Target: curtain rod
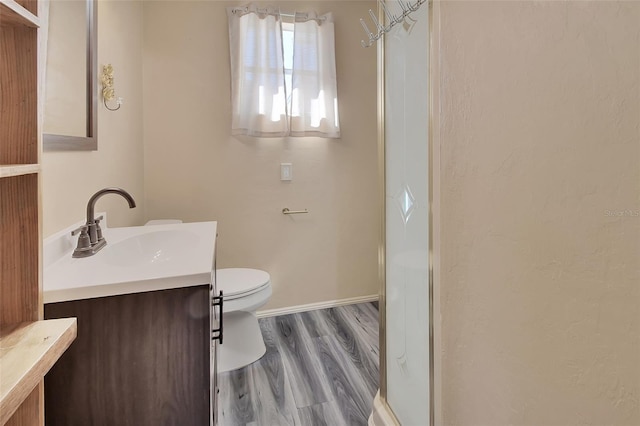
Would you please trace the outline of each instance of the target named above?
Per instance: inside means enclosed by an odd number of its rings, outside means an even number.
[[[385,4],[385,1],[378,0],[378,4],[381,6],[385,16],[380,20],[370,8],[369,10],[369,14],[376,28],[377,32],[375,33],[371,32],[363,19],[359,19],[361,24],[368,36],[368,41],[362,40],[361,43],[363,47],[369,47],[379,39],[386,33],[390,31],[395,25],[403,21],[409,14],[418,10],[422,4],[427,2],[429,0],[417,0],[412,4],[402,0],[396,0],[403,12],[397,16],[390,13]],[[383,26],[380,22],[384,23],[385,19],[390,23],[386,26]]]
[[[253,12],[275,16],[293,17],[294,19],[296,15],[304,16],[305,19],[309,19],[309,14],[305,12],[296,12],[292,13],[288,12],[280,12],[279,9],[273,8],[257,8],[251,9],[247,6],[242,7],[236,7],[232,9],[232,13],[240,12],[245,14],[248,13]],[[327,17],[321,16],[313,18],[318,21],[325,21]]]

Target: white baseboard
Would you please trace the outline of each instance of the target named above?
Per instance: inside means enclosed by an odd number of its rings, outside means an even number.
[[[275,309],[270,309],[256,312],[256,316],[260,318],[297,313],[346,305],[353,304],[370,302],[379,300],[379,295],[375,294],[375,295],[362,296],[350,298],[307,304]]]

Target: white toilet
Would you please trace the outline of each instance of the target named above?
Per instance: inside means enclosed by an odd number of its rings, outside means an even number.
[[[266,349],[256,315],[256,310],[267,302],[272,293],[272,289],[269,274],[261,270],[242,268],[230,268],[216,270],[216,280],[217,290],[223,292],[223,322],[224,329],[223,344],[219,346],[217,367],[219,372],[231,371],[246,366],[260,359],[265,354]]]
[[[223,344],[219,345],[217,366],[218,372],[225,372],[241,368],[258,360],[265,354],[266,349],[255,312],[268,301],[272,293],[272,289],[269,274],[261,270],[241,268],[216,269],[216,281],[217,291],[223,291]],[[165,220],[150,220],[144,225],[161,225],[182,223],[182,220],[169,219]]]

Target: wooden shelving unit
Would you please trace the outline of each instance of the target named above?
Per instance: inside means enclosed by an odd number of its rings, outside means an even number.
[[[0,178],[10,177],[15,176],[20,176],[30,174],[34,174],[39,173],[41,168],[39,164],[28,164],[24,165],[10,165],[0,166]]]
[[[76,336],[75,318],[56,322],[43,321],[43,309],[41,279],[40,161],[41,145],[41,129],[39,121],[38,16],[38,0],[0,0],[0,114],[0,425],[44,425],[43,396],[43,377]]]
[[[23,25],[35,28],[39,28],[39,21],[36,15],[26,8],[25,5],[37,8],[37,2],[22,2],[22,4],[16,1],[10,0],[2,0],[0,3],[0,23],[3,25]]]
[[[5,424],[22,403],[42,380],[44,376],[76,337],[76,320],[72,318],[30,322],[5,326],[0,331],[0,340],[2,344],[0,351],[0,375],[2,379],[0,383],[0,424]]]

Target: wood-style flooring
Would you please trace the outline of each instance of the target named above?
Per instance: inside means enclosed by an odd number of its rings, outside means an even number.
[[[260,319],[260,325],[267,349],[266,354],[258,361],[244,368],[219,375],[219,425],[224,426],[264,426],[307,425],[347,426],[366,425],[379,384],[378,311],[375,303],[364,303],[295,314]]]

